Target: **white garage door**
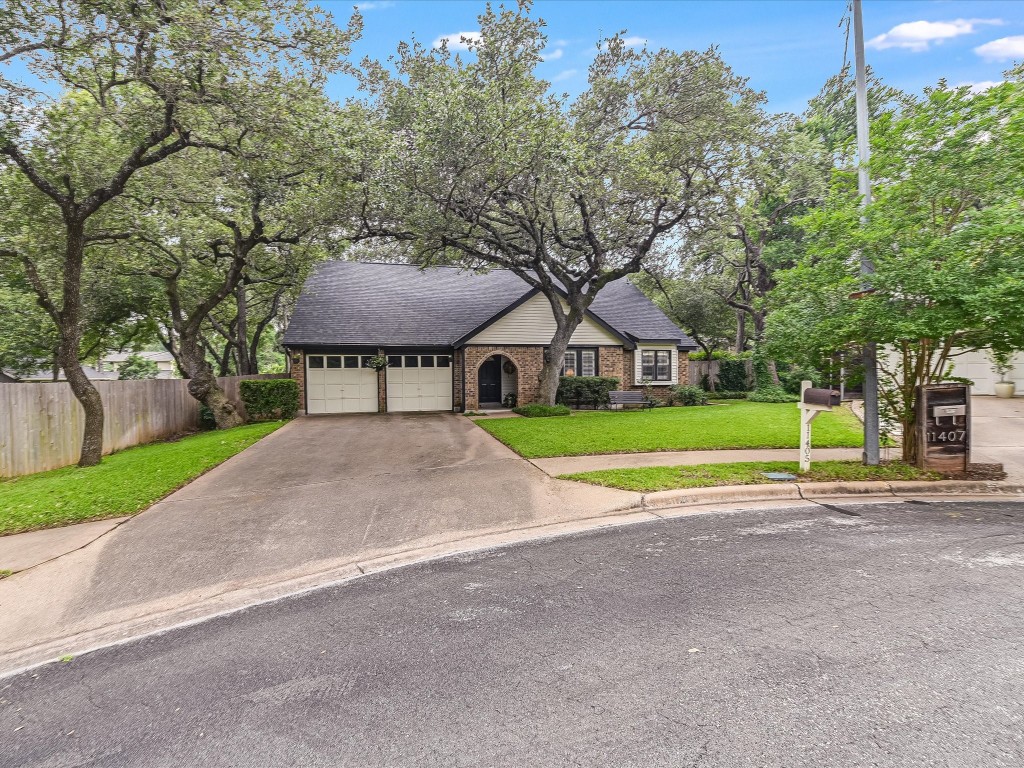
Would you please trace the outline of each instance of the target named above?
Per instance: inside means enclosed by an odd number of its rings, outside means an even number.
[[[452,373],[451,358],[446,355],[388,355],[387,380],[387,404],[389,412],[416,411],[443,411],[452,409]]]
[[[311,414],[361,412],[378,412],[378,373],[368,366],[369,356],[347,355],[307,355],[306,385],[307,389],[307,412]]]

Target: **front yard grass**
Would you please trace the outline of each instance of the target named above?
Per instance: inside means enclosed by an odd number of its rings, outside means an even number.
[[[736,400],[708,406],[658,408],[645,411],[579,411],[569,416],[538,419],[500,419],[474,422],[524,457],[531,458],[600,454],[718,449],[797,448],[799,443],[799,409],[792,403],[760,403]],[[819,415],[813,425],[813,446],[818,447],[858,447],[862,445],[862,427],[856,416],[846,407]]]
[[[228,430],[207,432],[183,438],[174,442],[155,443],[123,450],[105,457],[100,465],[86,468],[70,467],[29,475],[0,482],[0,535],[15,533],[137,513],[279,428],[286,422],[277,421],[251,424]]]
[[[798,480],[810,482],[831,481],[856,481],[937,480],[942,478],[938,473],[925,471],[899,462],[888,462],[875,467],[864,466],[859,461],[814,461],[809,472],[799,472],[799,462],[752,462],[614,469],[562,475],[560,478],[639,492],[650,492],[666,490],[731,485],[764,484],[773,482],[762,476],[762,472],[786,472],[796,475]]]

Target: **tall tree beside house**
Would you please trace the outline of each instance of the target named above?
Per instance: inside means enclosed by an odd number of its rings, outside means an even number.
[[[34,191],[37,205],[51,208],[60,226],[0,244],[0,257],[20,265],[40,304],[58,329],[58,360],[85,414],[80,466],[96,465],[102,457],[103,407],[98,393],[83,372],[80,360],[83,303],[82,280],[92,245],[119,240],[129,233],[107,229],[107,206],[124,194],[135,177],[182,153],[201,149],[229,153],[249,130],[247,117],[260,110],[259,94],[275,88],[280,72],[300,73],[317,83],[338,66],[354,30],[342,32],[321,12],[299,0],[167,0],[124,3],[113,0],[42,0],[7,5],[0,17],[0,63],[20,62],[20,80],[5,68],[0,74],[0,163],[24,177]],[[45,238],[57,242],[60,257],[42,266],[30,241]]]
[[[347,115],[304,81],[278,82],[276,99],[264,98],[257,130],[237,140],[238,151],[170,161],[125,196],[119,210],[134,234],[121,248],[130,255],[127,266],[133,274],[152,281],[154,298],[147,312],[158,326],[161,340],[189,381],[189,393],[210,409],[219,429],[241,424],[241,417],[218,384],[213,364],[218,358],[210,333],[211,327],[225,336],[238,361],[258,353],[259,341],[281,303],[271,298],[250,330],[248,299],[257,285],[264,291],[301,285],[312,264],[324,257],[322,243],[348,215],[352,174],[349,145],[356,133]],[[224,327],[224,308],[233,305],[234,318]]]
[[[480,18],[480,39],[465,40],[467,55],[453,55],[449,49],[402,44],[393,71],[381,63],[364,63],[363,86],[371,95],[384,146],[366,165],[365,232],[411,240],[414,258],[425,264],[454,263],[474,268],[505,268],[542,293],[550,304],[556,327],[541,373],[541,400],[553,404],[567,344],[599,291],[610,282],[638,271],[655,259],[662,245],[717,214],[723,189],[730,184],[750,130],[758,119],[760,98],[714,52],[633,50],[618,36],[601,42],[589,71],[589,88],[574,100],[555,95],[536,72],[546,43],[542,21],[531,16],[530,2],[521,2],[516,9],[487,10]]]
[[[769,338],[774,348],[809,357],[874,341],[886,352],[880,355],[880,400],[888,416],[901,426],[903,459],[913,463],[918,457],[915,426],[918,386],[948,379],[951,356],[960,351],[989,347],[999,350],[1024,349],[1024,330],[1019,311],[1024,302],[1024,198],[1019,173],[1024,164],[1024,85],[1017,78],[980,94],[942,84],[909,103],[900,115],[883,115],[871,125],[873,200],[861,217],[854,173],[838,173],[826,203],[799,222],[809,234],[806,252],[795,267],[782,273],[773,301],[777,306],[769,320]],[[870,257],[876,269],[867,291],[859,272],[858,252]]]
[[[634,281],[668,316],[694,340],[710,360],[713,352],[730,344],[735,338],[737,330],[736,313],[720,296],[725,288],[720,276],[708,272],[702,264],[689,262],[681,265],[660,265],[646,269]]]

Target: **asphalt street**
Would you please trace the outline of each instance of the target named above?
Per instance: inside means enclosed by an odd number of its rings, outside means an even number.
[[[920,503],[806,508],[709,514],[610,529],[404,567],[0,679],[0,766],[768,766],[1021,766],[1024,762],[1024,504]]]

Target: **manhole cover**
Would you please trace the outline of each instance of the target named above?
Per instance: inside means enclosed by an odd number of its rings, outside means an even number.
[[[779,472],[765,472],[761,475],[773,481],[792,481],[798,478],[794,475],[789,473]]]

